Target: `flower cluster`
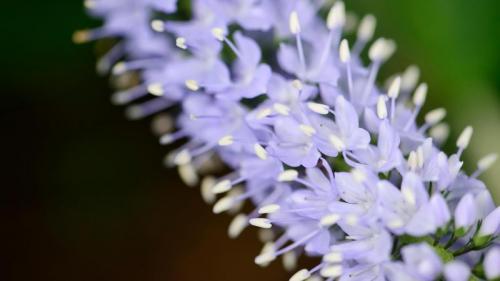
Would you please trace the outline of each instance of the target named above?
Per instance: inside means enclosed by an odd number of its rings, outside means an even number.
[[[201,172],[216,166],[215,158],[220,159],[231,172],[218,178],[206,175],[201,184],[202,197],[213,206],[213,213],[231,212],[237,214],[228,229],[229,237],[237,237],[249,224],[261,228],[260,237],[265,244],[255,259],[256,265],[265,266],[281,256],[287,269],[293,269],[300,254],[319,257],[317,267],[297,271],[289,280],[450,280],[498,280],[500,276],[500,248],[498,241],[500,214],[484,184],[476,178],[496,161],[496,155],[488,155],[478,162],[477,170],[470,176],[463,172],[461,156],[471,140],[473,129],[467,126],[456,142],[457,151],[449,157],[438,147],[447,140],[448,128],[443,120],[447,112],[440,107],[425,114],[422,125],[417,120],[427,95],[427,85],[419,82],[419,70],[414,65],[387,80],[387,88],[377,87],[376,80],[379,70],[395,51],[395,42],[385,38],[373,39],[376,19],[370,14],[359,22],[352,49],[342,35],[355,29],[355,17],[345,11],[344,2],[313,0],[192,0],[192,16],[187,20],[172,20],[178,4],[175,0],[86,0],[85,5],[91,15],[101,18],[104,23],[99,29],[75,32],[74,40],[80,42],[108,37],[118,38],[117,43],[98,62],[98,70],[120,77],[133,73],[139,77],[133,85],[114,94],[111,100],[117,104],[130,104],[126,112],[131,119],[138,119],[166,111],[175,117],[175,130],[163,134],[160,139],[161,144],[182,144],[166,157],[167,164],[178,167],[180,175],[188,185],[196,185]],[[256,208],[248,214],[238,213],[244,201],[251,201]],[[370,64],[366,67],[361,57],[366,51]]]

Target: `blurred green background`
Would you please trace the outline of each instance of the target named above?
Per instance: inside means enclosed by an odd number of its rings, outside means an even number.
[[[109,99],[111,90],[106,79],[95,74],[93,45],[76,46],[70,41],[73,30],[97,25],[85,15],[80,0],[61,0],[43,1],[28,0],[20,3],[9,1],[3,4],[1,57],[2,97],[2,159],[4,174],[0,199],[2,226],[0,280],[245,280],[287,280],[288,275],[276,263],[269,269],[260,269],[251,262],[260,249],[254,232],[248,231],[238,240],[229,240],[225,235],[229,217],[212,215],[209,208],[202,203],[197,190],[187,188],[178,180],[175,171],[164,169],[160,163],[167,149],[158,145],[146,121],[132,122],[125,120],[121,108],[110,106]],[[418,64],[430,88],[429,108],[443,106],[447,108],[454,138],[469,123],[476,128],[471,148],[467,151],[465,169],[472,171],[478,158],[490,152],[500,152],[500,19],[498,15],[500,2],[489,0],[346,0],[347,7],[360,15],[369,12],[378,17],[377,34],[394,38],[398,43],[398,53],[382,71],[386,74],[402,71],[408,64]],[[500,168],[498,164],[482,176],[500,202]]]

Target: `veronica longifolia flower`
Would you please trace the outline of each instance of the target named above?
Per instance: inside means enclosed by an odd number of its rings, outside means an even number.
[[[180,145],[165,158],[168,165],[177,166],[181,177],[189,185],[196,185],[200,177],[215,169],[217,161],[224,163],[230,172],[219,177],[205,176],[201,185],[203,199],[213,205],[213,213],[237,213],[228,230],[229,237],[235,238],[249,225],[261,228],[260,237],[266,243],[254,262],[264,267],[282,255],[286,269],[293,269],[298,254],[322,257],[315,267],[298,270],[290,279],[296,281],[321,277],[330,280],[443,280],[498,279],[498,247],[487,248],[496,243],[498,235],[499,213],[486,187],[478,178],[498,158],[493,153],[478,161],[478,169],[470,176],[463,171],[462,154],[472,140],[472,127],[465,128],[456,142],[457,150],[449,156],[438,147],[446,141],[449,128],[442,122],[447,112],[442,107],[425,114],[423,125],[416,122],[427,96],[428,84],[419,82],[419,69],[414,65],[390,79],[387,90],[376,85],[379,70],[396,50],[394,41],[384,38],[373,40],[376,19],[370,14],[360,21],[352,49],[342,33],[353,25],[342,1],[305,0],[301,1],[277,0],[191,0],[192,18],[172,20],[171,14],[177,12],[177,0],[86,0],[85,5],[90,14],[103,20],[103,27],[74,33],[76,43],[113,36],[117,43],[99,60],[98,69],[114,76],[120,89],[111,97],[114,103],[128,106],[126,112],[130,119],[139,119],[161,113],[158,118],[164,121],[165,111],[176,119],[160,129],[160,143]],[[248,199],[256,208],[246,213],[241,213],[241,206]],[[362,58],[364,51],[370,60],[368,67]],[[328,11],[325,19],[320,11]],[[482,264],[484,276],[478,266]]]

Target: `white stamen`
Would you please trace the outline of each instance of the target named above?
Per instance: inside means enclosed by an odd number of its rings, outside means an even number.
[[[163,21],[161,20],[156,20],[158,19],[151,21],[151,27],[154,31],[159,32],[164,32],[165,30],[165,25]]]
[[[329,106],[324,104],[312,102],[308,102],[307,105],[310,110],[314,112],[322,115],[326,115],[328,114],[330,109]]]
[[[378,98],[377,103],[376,110],[377,108],[377,115],[379,119],[383,119],[387,118],[388,114],[387,106],[386,104],[386,100],[385,96],[380,95]]]
[[[446,115],[446,110],[443,108],[437,108],[427,113],[424,118],[426,123],[432,126],[438,123],[444,119]]]
[[[157,96],[162,96],[164,94],[163,85],[160,83],[153,83],[149,85],[148,85],[147,89],[150,94]]]
[[[339,221],[341,217],[337,214],[330,214],[323,216],[320,220],[320,226],[325,227],[329,227],[333,225]]]
[[[425,164],[425,160],[423,148],[422,146],[421,146],[417,148],[416,153],[417,167],[419,168],[423,168],[424,164]]]
[[[91,32],[87,30],[80,30],[73,33],[72,39],[74,43],[79,44],[87,42],[90,40],[91,40],[92,36]]]
[[[238,237],[245,228],[247,225],[248,220],[247,216],[243,214],[239,214],[232,220],[228,228],[228,236],[233,239]]]
[[[310,137],[314,135],[316,132],[316,131],[312,126],[304,124],[300,124],[299,127],[300,130],[306,135]]]
[[[365,16],[364,16],[358,28],[357,36],[360,41],[366,42],[372,39],[375,30],[376,24],[376,19],[373,15],[369,14]]]
[[[357,169],[352,169],[351,172],[351,174],[356,182],[359,183],[364,183],[367,177],[365,173],[365,172],[361,171],[363,170]]]
[[[410,205],[415,206],[416,204],[416,196],[414,192],[408,187],[402,187],[401,190],[402,195],[406,202],[408,202]]]
[[[279,103],[275,103],[273,106],[274,110],[278,113],[285,116],[289,115],[290,109],[289,107],[283,104]]]
[[[270,229],[259,229],[258,232],[258,237],[260,241],[264,243],[272,241],[274,238],[274,232]]]
[[[172,143],[174,140],[174,136],[173,138],[172,134],[165,134],[161,136],[159,142],[161,143],[159,144],[166,145]]]
[[[256,113],[256,118],[258,119],[262,119],[267,117],[272,114],[272,109],[270,108],[264,108],[260,110]]]
[[[460,135],[456,143],[457,147],[461,149],[465,149],[467,148],[469,144],[473,133],[473,129],[471,126],[467,126]]]
[[[221,28],[213,28],[211,31],[213,36],[218,40],[222,42],[223,40],[224,42],[225,34],[225,33],[223,29]]]
[[[256,143],[255,145],[254,143],[254,151],[257,156],[258,157],[263,160],[266,160],[267,158],[267,152],[260,144]]]
[[[276,258],[275,253],[274,247],[274,243],[272,242],[267,242],[262,249],[260,255],[257,256],[254,260],[255,263],[260,266],[266,266]]]
[[[389,98],[396,99],[398,96],[400,92],[401,86],[401,77],[399,76],[394,79],[389,87],[388,92],[388,94],[387,94]]]
[[[226,196],[217,201],[213,207],[213,210],[212,208],[213,213],[218,214],[226,211],[233,207],[234,201],[232,197],[228,196]]]
[[[212,191],[214,194],[218,194],[223,193],[228,191],[232,188],[231,181],[227,179],[225,180],[223,180],[217,183],[213,186]]]
[[[335,3],[330,10],[327,17],[327,21],[326,21],[328,29],[333,30],[331,29],[342,28],[345,24],[346,19],[345,10],[345,6],[343,2],[341,1],[336,1]]]
[[[186,40],[184,37],[177,37],[175,42],[177,47],[181,49],[187,49]]]
[[[350,60],[350,52],[348,42],[345,38],[341,42],[339,49],[339,55],[341,62],[345,64],[349,62]]]
[[[408,168],[409,166],[410,170],[414,171],[418,168],[417,155],[415,151],[411,151],[408,157],[407,164],[408,162]]]
[[[233,144],[234,142],[234,137],[231,135],[227,135],[223,137],[218,141],[218,145],[223,146],[228,146]]]
[[[346,223],[351,226],[356,226],[358,224],[359,220],[358,216],[357,216],[353,214],[350,214],[346,216]]]
[[[115,75],[120,75],[126,72],[127,70],[126,63],[122,62],[119,62],[115,64],[112,69],[112,74]]]
[[[197,81],[192,79],[189,79],[185,81],[185,85],[189,90],[194,91],[198,91],[199,89],[199,85]]]
[[[278,179],[279,182],[286,182],[295,180],[298,176],[298,172],[295,170],[291,169],[283,171],[279,174]]]
[[[331,134],[330,136],[329,134],[329,141],[333,146],[336,150],[340,152],[344,150],[346,147],[345,143],[336,135],[335,134]]]
[[[202,181],[200,190],[201,192],[202,198],[207,204],[211,204],[215,201],[216,197],[214,193],[212,191],[213,186],[215,185],[216,181],[214,177],[205,177]]]
[[[335,251],[333,251],[327,254],[323,257],[323,261],[330,263],[338,263],[342,262],[343,258],[343,256],[341,252]]]
[[[493,153],[481,158],[478,162],[478,169],[482,171],[489,169],[496,161],[498,157],[499,156],[495,153]]]
[[[290,14],[289,19],[289,28],[291,33],[295,35],[301,32],[301,28],[299,19],[298,15],[296,11],[292,11]]]
[[[387,60],[394,52],[396,48],[395,42],[393,40],[389,40],[384,38],[378,38],[372,45],[369,50],[369,57],[372,61],[377,62],[381,62]]]
[[[429,132],[429,134],[437,143],[441,144],[445,142],[448,137],[450,132],[450,128],[448,124],[444,123],[439,123],[431,128]]]
[[[291,82],[292,86],[293,87],[298,90],[302,90],[303,88],[303,84],[300,80],[296,79]]]
[[[410,65],[404,72],[402,76],[401,89],[404,91],[412,91],[418,82],[420,75],[420,71],[418,67],[414,65]]]
[[[258,211],[259,214],[269,214],[277,212],[280,208],[280,205],[276,204],[268,204],[270,205],[266,205],[260,208]]]
[[[283,266],[287,271],[291,271],[295,269],[297,265],[297,255],[294,251],[290,251],[283,254],[282,260]]]
[[[427,94],[428,88],[428,87],[426,83],[421,83],[417,88],[413,96],[413,103],[417,106],[422,106],[425,102]]]
[[[311,276],[310,272],[306,269],[302,269],[295,273],[289,280],[290,281],[303,281],[310,277]]]
[[[331,266],[327,266],[321,269],[320,273],[321,275],[322,276],[326,278],[336,278],[342,275],[342,266],[340,265],[329,265]]]
[[[181,179],[187,186],[191,187],[195,186],[198,182],[199,178],[194,166],[189,163],[188,164],[180,165],[178,167],[178,172]]]
[[[88,9],[92,9],[95,8],[96,4],[97,4],[95,0],[85,0],[84,3],[84,7]]]
[[[191,159],[191,156],[188,150],[186,149],[183,150],[176,154],[173,160],[173,163],[176,165],[184,165],[190,163]]]
[[[261,228],[268,229],[272,227],[271,221],[269,219],[265,218],[253,218],[249,220],[249,223],[254,226]]]
[[[394,229],[399,228],[403,226],[404,226],[404,222],[400,219],[394,219],[390,221],[389,221],[387,225],[390,228]]]

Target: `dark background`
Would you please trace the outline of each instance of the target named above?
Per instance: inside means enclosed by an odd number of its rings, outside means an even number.
[[[123,109],[110,105],[109,100],[111,90],[106,79],[95,75],[93,44],[78,46],[71,43],[72,31],[98,24],[85,16],[80,0],[34,1],[26,0],[21,2],[11,1],[2,4],[1,44],[1,120],[2,176],[0,202],[0,280],[236,280],[287,280],[289,275],[276,263],[269,269],[261,269],[253,264],[253,257],[261,250],[254,231],[247,231],[236,241],[226,237],[226,228],[231,218],[224,215],[215,216],[200,198],[198,189],[190,189],[180,182],[175,171],[163,168],[162,159],[168,149],[160,146],[152,135],[148,121],[131,122],[123,119]],[[398,54],[384,69],[384,73],[399,71],[412,62],[421,66],[424,78],[430,85],[430,107],[444,106],[449,109],[449,119],[455,137],[467,123],[475,125],[476,135],[467,154],[466,169],[473,170],[475,161],[487,152],[500,150],[500,93],[500,25],[498,1],[486,0],[355,0],[346,2],[348,8],[360,14],[371,12],[378,17],[378,34],[394,38],[398,41]],[[483,177],[500,200],[499,169],[497,165]]]

